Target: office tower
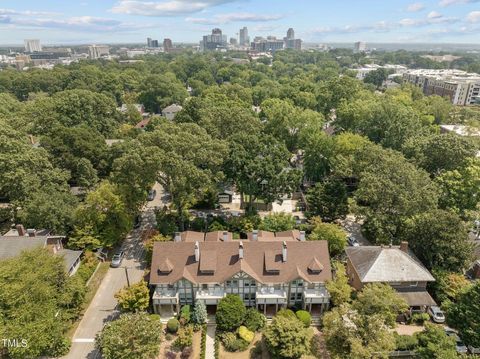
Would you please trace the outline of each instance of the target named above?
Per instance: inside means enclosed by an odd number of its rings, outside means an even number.
[[[109,54],[109,47],[105,45],[92,45],[90,46],[89,47],[89,58],[92,59],[97,59],[102,57],[103,56],[108,56]]]
[[[147,40],[147,47],[150,47],[148,48],[152,47],[152,39],[148,37]]]
[[[216,28],[212,30],[212,34],[203,36],[203,40],[200,43],[200,49],[203,51],[212,51],[223,49],[225,49],[227,45],[227,36],[223,34],[222,33],[221,29],[217,28]]]
[[[157,48],[159,47],[159,43],[158,40],[151,40],[151,47],[153,48]]]
[[[167,38],[166,37],[163,41],[163,47],[165,52],[168,52],[173,49],[173,44],[171,39]]]
[[[239,45],[242,46],[249,46],[250,42],[249,36],[248,35],[248,31],[247,27],[242,27],[244,28],[240,29],[239,36]]]
[[[287,32],[287,36],[286,38],[287,40],[291,40],[295,39],[295,35],[294,30],[293,28],[289,28]]]
[[[266,39],[262,37],[255,37],[254,41],[252,44],[252,49],[259,52],[274,52],[278,50],[283,49],[284,45],[284,40],[278,39],[276,37],[272,36],[268,36]]]
[[[354,44],[354,52],[365,52],[367,48],[366,43],[364,42],[359,41]]]
[[[40,43],[40,40],[36,39],[28,39],[24,40],[25,47],[25,51],[29,53],[36,52],[40,52],[42,51],[42,47]]]

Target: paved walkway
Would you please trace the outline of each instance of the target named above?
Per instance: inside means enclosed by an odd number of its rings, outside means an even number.
[[[216,325],[207,325],[206,346],[206,354],[205,358],[208,359],[215,359],[215,347],[214,349],[215,339]]]
[[[143,215],[141,228],[133,231],[129,234],[122,247],[126,254],[124,259],[120,268],[109,268],[107,273],[85,313],[73,337],[70,352],[62,359],[95,359],[100,358],[100,353],[94,348],[94,342],[96,334],[100,332],[106,323],[118,317],[119,312],[114,294],[123,287],[127,285],[127,273],[131,284],[138,282],[143,278],[144,272],[144,252],[140,237],[141,230],[153,227],[155,216],[153,210],[147,210]]]

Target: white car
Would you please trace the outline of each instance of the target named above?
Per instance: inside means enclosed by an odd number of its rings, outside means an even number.
[[[442,310],[437,306],[432,306],[428,308],[428,313],[432,319],[435,323],[444,323],[445,321],[445,316]]]

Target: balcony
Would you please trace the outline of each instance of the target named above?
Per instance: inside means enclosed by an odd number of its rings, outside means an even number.
[[[200,290],[196,292],[196,297],[195,295],[196,300],[200,300],[204,301],[206,305],[214,305],[218,304],[218,301],[224,297],[225,297],[225,293],[224,289],[220,288],[212,288],[210,289]]]
[[[330,296],[326,288],[323,287],[319,289],[305,289],[304,292],[304,301],[307,305],[308,303],[315,304],[328,304],[330,299]]]
[[[285,290],[279,289],[275,289],[272,287],[266,288],[264,287],[259,290],[257,290],[256,294],[256,298],[257,304],[287,304],[287,294]]]
[[[176,290],[166,289],[156,289],[152,297],[153,303],[154,304],[164,305],[167,304],[177,304],[179,300],[179,297],[178,292],[174,291]]]

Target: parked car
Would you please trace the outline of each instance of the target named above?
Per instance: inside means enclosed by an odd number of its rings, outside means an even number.
[[[119,251],[113,255],[111,263],[111,267],[114,268],[120,267],[121,264],[124,257],[124,253],[123,251]]]
[[[450,328],[446,327],[445,330],[446,335],[455,339],[456,343],[456,349],[457,353],[462,354],[467,354],[468,352],[468,350],[466,346],[458,335],[456,331]]]
[[[432,306],[428,308],[428,313],[432,319],[435,323],[444,323],[445,321],[445,316],[442,310],[437,306]]]
[[[149,201],[153,201],[155,198],[157,193],[156,190],[150,190],[148,191],[147,200]]]
[[[353,236],[348,236],[347,239],[347,241],[349,245],[350,246],[356,247],[361,245],[359,243]]]

